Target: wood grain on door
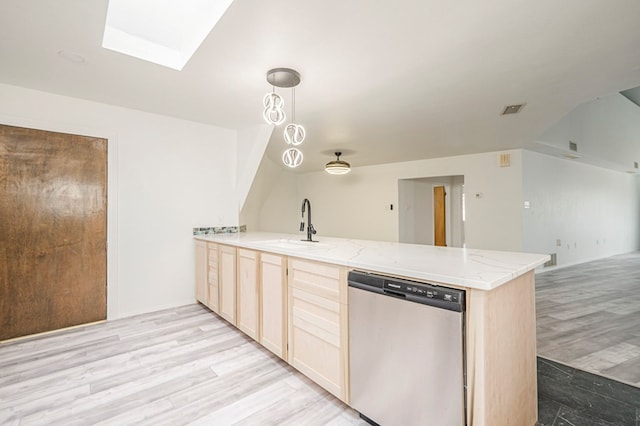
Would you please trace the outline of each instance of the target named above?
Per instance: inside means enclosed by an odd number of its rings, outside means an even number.
[[[107,143],[106,139],[0,125],[0,340],[106,319],[106,229],[107,199]]]

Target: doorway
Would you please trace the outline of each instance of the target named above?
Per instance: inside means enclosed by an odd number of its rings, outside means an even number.
[[[459,247],[464,247],[464,220],[463,216],[464,176],[460,175],[403,179],[398,180],[398,192],[399,242],[407,243]]]
[[[105,139],[0,125],[0,340],[8,339],[106,319],[106,225],[107,203],[107,143]]]

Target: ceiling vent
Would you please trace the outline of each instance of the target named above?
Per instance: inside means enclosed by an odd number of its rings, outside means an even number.
[[[574,152],[577,152],[577,143],[570,141],[569,142],[569,149]]]
[[[520,104],[510,105],[506,106],[502,112],[501,115],[506,115],[519,113],[524,106],[526,104],[522,103],[524,104]]]

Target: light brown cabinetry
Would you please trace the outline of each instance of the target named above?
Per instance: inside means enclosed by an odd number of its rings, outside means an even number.
[[[259,340],[259,329],[258,325],[259,313],[258,274],[258,253],[252,250],[239,248],[237,251],[238,273],[237,280],[237,296],[238,300],[237,307],[237,325],[239,329],[255,340]]]
[[[537,418],[536,327],[534,271],[530,271],[491,291],[467,289],[467,369],[468,423],[481,426],[535,425]]]
[[[219,278],[219,314],[225,319],[236,326],[236,248],[224,245],[219,245],[218,256]]]
[[[207,276],[207,243],[203,241],[195,240],[195,265],[196,299],[200,302],[206,305],[208,301]]]
[[[260,260],[260,334],[260,343],[282,359],[287,360],[287,310],[286,257],[268,253],[260,253]]]
[[[347,268],[335,265],[195,240],[196,297],[226,319],[260,342],[264,346],[343,401],[349,403],[348,303]],[[534,424],[537,417],[535,327],[535,286],[533,270],[492,290],[467,289],[466,342],[467,394],[467,423],[479,426],[492,425]]]
[[[207,243],[207,272],[208,296],[206,305],[215,313],[219,313],[219,307],[218,262],[218,245],[214,243]]]
[[[346,268],[315,262],[290,258],[288,264],[289,273],[288,278],[288,298],[289,348],[288,357],[289,363],[343,401],[348,402],[348,354],[347,297]]]

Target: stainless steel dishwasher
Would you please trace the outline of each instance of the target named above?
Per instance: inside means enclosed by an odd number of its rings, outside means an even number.
[[[351,404],[367,422],[384,426],[411,425],[457,426],[465,424],[464,318],[465,306],[465,291],[428,284],[351,270],[348,277],[349,289],[349,323]]]

